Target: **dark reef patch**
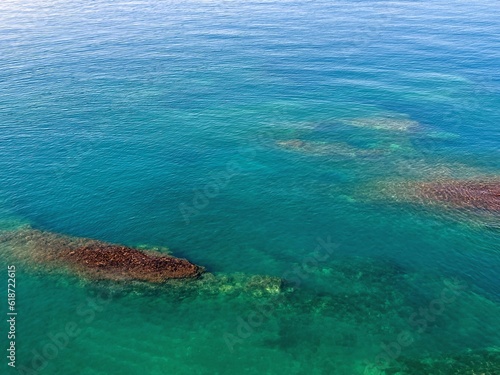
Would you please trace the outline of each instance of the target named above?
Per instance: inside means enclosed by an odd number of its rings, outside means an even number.
[[[163,282],[169,279],[190,278],[198,277],[202,272],[202,268],[189,262],[187,260],[152,252],[146,252],[123,246],[103,244],[93,244],[73,249],[67,249],[62,251],[58,254],[58,258],[64,262],[71,268],[92,278],[96,279],[137,280],[155,283]]]
[[[428,181],[412,181],[397,183],[392,183],[384,185],[382,189],[384,195],[392,198],[398,201],[443,206],[449,208],[471,210],[481,210],[500,213],[500,180],[460,180],[448,179],[450,180]]]
[[[186,260],[155,251],[145,251],[95,240],[58,235],[29,228],[25,228],[21,230],[3,233],[0,237],[0,243],[9,245],[10,251],[6,255],[14,257],[26,263],[31,268],[65,268],[78,275],[93,280],[133,280],[154,283],[161,283],[171,279],[197,278],[203,273],[204,269]]]
[[[279,294],[284,290],[283,281],[277,277],[261,275],[231,274],[213,274],[187,260],[174,257],[164,248],[151,247],[146,249],[128,247],[86,238],[68,236],[35,229],[25,226],[14,230],[0,232],[0,257],[13,261],[27,271],[45,274],[60,274],[77,276],[78,280],[91,288],[101,288],[121,296],[133,293],[154,295],[163,294],[174,295],[178,298],[201,295],[219,295],[236,296],[244,294],[257,298],[265,298]]]
[[[332,143],[313,141],[307,141],[299,139],[291,139],[289,140],[280,140],[275,142],[276,146],[283,150],[292,151],[314,156],[325,156],[350,158],[365,157],[378,157],[383,156],[386,152],[385,150],[377,149],[365,149],[356,147],[344,142],[336,142]]]
[[[486,210],[496,212],[500,212],[500,181],[486,181],[464,180],[449,180],[445,181],[429,182],[416,184],[415,189],[417,196],[421,198],[423,202],[440,203],[453,207],[468,209],[475,209]]]
[[[458,179],[454,178],[447,178],[423,180],[400,180],[380,181],[357,189],[356,196],[361,200],[365,199],[371,201],[389,203],[395,202],[401,204],[412,205],[420,211],[424,211],[454,220],[469,222],[475,226],[484,226],[494,229],[500,228],[499,224],[500,206],[500,180],[497,175],[490,176],[484,175],[473,178]]]

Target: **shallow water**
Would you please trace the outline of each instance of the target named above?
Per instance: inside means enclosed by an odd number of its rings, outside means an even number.
[[[1,265],[18,264],[18,370],[36,367],[39,374],[350,374],[500,374],[499,213],[462,212],[386,199],[379,186],[410,181],[452,179],[490,179],[499,177],[500,68],[499,6],[492,1],[419,3],[406,1],[271,1],[125,1],[113,2],[53,1],[30,4],[9,0],[0,4],[0,172],[0,229],[15,230],[24,225],[54,233],[91,238],[133,246],[168,247],[174,254],[206,267],[213,276],[195,285],[156,287],[92,283],[56,270],[41,269],[14,257],[24,249],[0,243]],[[244,286],[255,274],[285,279],[280,291],[257,293]],[[81,330],[52,355],[46,345],[72,321]],[[319,238],[332,244],[317,263],[312,260]],[[422,319],[421,308],[436,312]]]

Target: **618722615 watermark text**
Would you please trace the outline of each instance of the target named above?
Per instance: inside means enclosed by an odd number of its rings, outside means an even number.
[[[7,336],[8,343],[7,356],[7,362],[8,366],[12,367],[16,367],[16,319],[17,315],[16,308],[16,267],[13,265],[9,265],[7,269],[8,276],[7,283],[7,301],[8,305],[7,318],[8,327]]]

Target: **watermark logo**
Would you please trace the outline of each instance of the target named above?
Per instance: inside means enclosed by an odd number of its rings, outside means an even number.
[[[367,361],[365,369],[365,373],[379,373],[388,368],[399,358],[403,351],[403,349],[408,347],[418,340],[419,336],[425,332],[431,324],[437,320],[439,316],[442,316],[448,307],[455,302],[458,296],[460,296],[467,287],[465,282],[456,279],[444,282],[445,286],[438,297],[429,302],[427,306],[420,308],[409,316],[408,323],[411,329],[401,331],[392,342],[386,343],[382,342],[380,346],[381,350],[372,361]]]
[[[272,316],[276,308],[283,302],[284,294],[279,294],[264,303],[256,304],[254,309],[236,319],[236,329],[232,332],[224,332],[223,339],[230,352],[234,352],[236,345],[243,343],[249,337]],[[303,260],[300,265],[296,265],[291,269],[283,273],[282,278],[288,281],[295,287],[300,287],[304,281],[308,279],[315,270],[317,270],[321,263],[327,261],[332,255],[339,245],[331,241],[331,236],[325,239],[321,238],[317,238],[317,245],[312,253]]]

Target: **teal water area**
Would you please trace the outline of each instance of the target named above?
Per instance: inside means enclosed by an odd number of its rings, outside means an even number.
[[[50,232],[150,248],[168,247],[175,255],[204,266],[219,282],[151,287],[95,283],[23,263],[22,249],[2,241],[0,268],[17,263],[17,369],[1,364],[1,373],[109,375],[114,374],[329,374],[347,375],[500,374],[499,212],[471,212],[409,203],[383,195],[381,186],[394,183],[458,179],[499,180],[500,66],[500,8],[495,2],[331,1],[72,1],[22,2],[11,0],[0,3],[0,229],[15,231],[26,225]],[[247,289],[245,282],[256,274],[284,279],[279,291],[265,285],[262,293]],[[77,335],[63,339],[68,322],[77,324]],[[317,253],[318,238],[331,244],[327,253]],[[0,289],[5,296],[7,270]]]

